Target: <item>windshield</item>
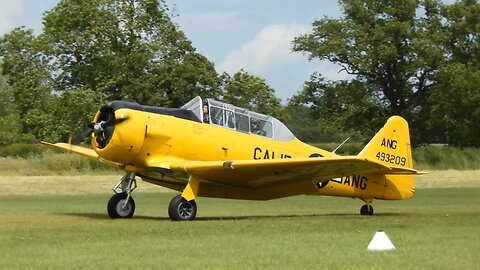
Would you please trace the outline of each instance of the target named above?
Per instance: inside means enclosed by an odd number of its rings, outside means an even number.
[[[190,109],[205,123],[223,127],[245,133],[253,134],[281,141],[290,141],[295,138],[291,131],[280,121],[273,117],[251,111],[225,103],[211,99],[202,100],[199,96],[182,106],[183,109]]]

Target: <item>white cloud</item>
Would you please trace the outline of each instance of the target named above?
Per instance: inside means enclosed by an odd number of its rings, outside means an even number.
[[[309,26],[293,25],[270,25],[259,32],[252,41],[246,42],[240,49],[231,51],[227,55],[224,60],[219,66],[219,70],[233,73],[243,68],[254,73],[262,73],[266,70],[279,65],[286,65],[306,58],[297,53],[292,53],[292,40],[296,37],[305,33],[309,30]]]
[[[15,22],[15,19],[21,16],[23,12],[23,1],[0,0],[0,34],[2,34],[6,33],[10,31],[16,26],[14,20]]]
[[[275,91],[277,96],[281,98],[285,101],[302,88],[305,81],[309,80],[310,75],[315,72],[319,72],[323,76],[330,80],[341,80],[348,79],[349,75],[345,71],[340,72],[341,67],[325,61],[314,60],[309,62],[307,56],[297,52],[292,52],[292,42],[294,38],[310,32],[311,26],[294,25],[276,25],[271,25],[261,30],[251,41],[247,42],[240,48],[229,52],[222,63],[218,67],[219,72],[225,71],[232,74],[243,68],[249,73],[266,79],[266,81]]]

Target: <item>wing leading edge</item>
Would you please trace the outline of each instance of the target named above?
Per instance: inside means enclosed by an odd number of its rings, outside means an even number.
[[[92,149],[75,145],[68,143],[55,143],[53,144],[48,142],[42,141],[41,142],[42,144],[60,148],[69,152],[70,153],[74,153],[94,159],[96,159],[102,162],[111,166],[116,167],[120,169],[124,169],[124,165],[106,160],[99,157],[97,153]]]
[[[59,148],[66,150],[71,153],[76,153],[90,158],[97,159],[99,158],[97,153],[92,149],[79,146],[71,144],[65,143],[56,143],[54,144],[43,141],[41,141],[42,144],[51,146]]]

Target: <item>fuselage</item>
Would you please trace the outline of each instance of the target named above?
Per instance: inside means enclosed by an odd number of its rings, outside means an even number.
[[[201,120],[188,114],[188,110],[171,112],[162,108],[148,110],[138,104],[122,103],[105,109],[98,112],[94,120],[97,122],[108,113],[113,113],[116,119],[124,119],[114,126],[113,130],[103,139],[99,141],[98,135],[92,134],[92,145],[94,149],[101,158],[108,161],[124,165],[124,170],[134,172],[149,182],[181,191],[188,180],[188,175],[174,172],[170,170],[170,164],[177,162],[194,161],[239,160],[266,159],[305,158],[318,158],[336,156],[332,153],[304,143],[294,137],[289,140],[276,140],[273,136],[269,137],[241,131],[231,128],[210,123],[205,123]],[[354,197],[366,200],[377,199],[404,199],[413,195],[414,189],[413,176],[400,176],[390,177],[386,175],[367,174],[365,175],[356,175],[335,179],[312,179],[311,188],[307,188],[304,193],[310,195],[322,195]],[[237,198],[233,195],[224,195],[228,198]],[[217,193],[211,196],[217,197]]]

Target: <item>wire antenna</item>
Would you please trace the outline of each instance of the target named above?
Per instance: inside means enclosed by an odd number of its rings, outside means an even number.
[[[331,152],[335,154],[337,150],[347,142],[350,138],[351,137],[347,137],[340,145],[335,148],[335,149]]]

